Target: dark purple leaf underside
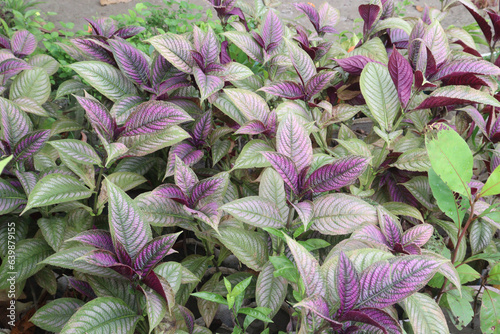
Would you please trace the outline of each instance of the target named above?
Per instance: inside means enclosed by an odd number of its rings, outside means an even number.
[[[270,86],[263,87],[260,90],[270,94],[285,98],[292,100],[300,99],[305,96],[303,89],[300,85],[295,82],[291,81],[284,81],[286,82],[275,83]]]
[[[304,187],[315,192],[323,192],[327,191],[338,190],[343,187],[354,183],[364,170],[368,162],[368,159],[364,157],[355,157],[348,157],[340,159],[333,163],[321,167],[312,173],[309,177]]]
[[[401,333],[401,328],[397,320],[391,317],[389,314],[382,310],[375,308],[364,308],[359,311],[361,311],[383,327],[389,333]],[[371,329],[370,327],[365,329],[367,330]],[[360,327],[365,330],[364,326]]]
[[[232,60],[229,54],[229,44],[227,41],[223,41],[221,44],[220,61],[221,64],[226,64],[232,61]]]
[[[32,156],[43,148],[50,136],[50,130],[41,130],[29,133],[19,140],[14,149],[14,155],[16,161],[21,161],[27,158]]]
[[[447,77],[451,76],[455,76],[468,73],[472,74],[485,75],[492,75],[496,76],[500,75],[500,68],[489,62],[488,61],[478,60],[462,59],[464,60],[459,60],[448,62],[442,65],[437,73],[433,76],[432,80],[440,80]]]
[[[485,18],[484,18],[477,12],[475,8],[468,6],[464,3],[462,3],[464,6],[470,13],[474,18],[478,24],[486,39],[488,43],[491,43],[492,35],[491,27],[488,23]]]
[[[142,282],[151,288],[161,296],[168,302],[168,299],[165,293],[163,286],[158,277],[154,272],[155,271],[148,271],[150,272],[146,275],[148,276],[143,277]]]
[[[119,67],[126,76],[138,85],[149,85],[149,79],[150,75],[148,62],[143,53],[124,40],[118,39],[110,39],[109,43],[113,48],[115,59]]]
[[[366,35],[371,29],[376,20],[381,8],[377,5],[373,4],[365,4],[359,6],[358,9],[360,15],[364,21],[363,34]]]
[[[413,71],[408,61],[401,55],[397,49],[394,49],[389,59],[388,66],[389,72],[392,80],[397,88],[398,96],[403,107],[407,107],[406,106],[411,96],[411,92],[413,81]]]
[[[73,277],[67,277],[68,281],[72,288],[79,292],[90,299],[93,299],[97,297],[94,291],[90,285],[89,283],[79,280],[78,280]]]
[[[385,328],[375,320],[371,318],[367,313],[366,315],[363,311],[357,310],[353,311],[350,311],[344,314],[340,319],[344,322],[354,322],[352,323],[360,322],[375,327],[379,329],[385,334],[387,334],[387,332]]]
[[[295,8],[300,11],[307,15],[307,16],[317,32],[319,33],[320,28],[319,25],[319,20],[320,20],[318,12],[316,11],[314,7],[307,3],[297,3],[299,4],[295,4]]]

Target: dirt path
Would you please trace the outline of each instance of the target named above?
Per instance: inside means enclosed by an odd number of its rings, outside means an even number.
[[[48,18],[55,23],[62,21],[75,23],[75,30],[86,29],[85,17],[103,17],[123,13],[127,13],[129,9],[133,9],[137,3],[145,1],[132,0],[130,3],[124,3],[105,6],[101,6],[99,0],[48,0],[44,3],[37,6],[44,12],[50,11],[58,14]],[[354,19],[359,18],[358,10],[358,6],[367,1],[355,0],[329,0],[328,2],[334,7],[340,10],[341,14],[341,18],[337,28],[340,30],[352,30],[354,23]],[[463,8],[459,7],[453,9],[444,22],[445,27],[452,24],[459,25],[467,24],[472,22],[471,15]],[[294,20],[299,13],[293,8],[292,4],[300,1],[282,0],[278,8],[284,20]],[[416,5],[422,6],[426,3],[433,7],[440,8],[440,0],[414,0],[414,5],[408,8],[407,15],[420,16],[421,14],[415,9]],[[190,2],[203,6],[206,10],[209,6],[202,0],[190,0]],[[158,6],[163,4],[163,0],[149,0],[147,1]],[[320,5],[325,0],[306,0],[316,5]],[[252,3],[252,0],[245,0]]]

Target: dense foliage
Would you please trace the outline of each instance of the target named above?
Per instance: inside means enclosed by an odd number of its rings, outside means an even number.
[[[0,215],[0,259],[0,288],[14,293],[19,300],[31,299],[38,310],[27,319],[43,331],[62,333],[210,333],[214,331],[324,333],[450,333],[444,313],[459,330],[468,325],[479,313],[482,333],[499,333],[500,295],[500,209],[500,98],[498,94],[500,14],[492,10],[482,12],[467,0],[446,0],[441,10],[426,7],[421,18],[400,16],[394,0],[375,0],[359,6],[363,33],[346,37],[335,29],[341,14],[327,3],[317,8],[304,2],[294,7],[311,22],[308,26],[284,24],[275,10],[259,0],[252,6],[244,1],[210,0],[219,21],[180,29],[177,22],[161,22],[158,12],[145,12],[144,26],[126,25],[135,15],[89,21],[90,30],[65,39],[58,33],[55,39],[6,25],[6,35],[0,35]],[[455,26],[444,29],[440,22],[451,7],[469,11],[484,37]],[[180,20],[199,19],[182,6]],[[484,60],[477,45],[490,49]],[[47,51],[36,49],[42,38]],[[148,26],[155,25],[161,34],[156,35]],[[15,271],[15,285],[8,279]]]

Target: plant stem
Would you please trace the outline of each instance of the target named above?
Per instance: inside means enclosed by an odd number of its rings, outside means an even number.
[[[451,258],[451,263],[454,264],[457,256],[460,244],[466,232],[470,225],[477,217],[474,213],[474,208],[475,204],[478,199],[479,198],[475,198],[475,200],[470,202],[471,205],[470,210],[471,213],[464,227],[461,231],[459,230],[458,238]],[[448,278],[445,278],[442,286],[436,298],[436,301],[439,305],[439,302],[444,292],[444,290],[448,282]]]

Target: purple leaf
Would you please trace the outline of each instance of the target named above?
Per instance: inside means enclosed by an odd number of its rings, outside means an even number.
[[[199,89],[200,90],[201,100],[204,100],[208,98],[213,94],[219,91],[224,87],[224,81],[220,77],[212,75],[206,75],[203,70],[198,67],[193,67],[193,74]]]
[[[190,194],[192,189],[198,181],[198,178],[191,168],[190,168],[182,161],[180,157],[176,156],[175,159],[175,172],[174,177],[176,185],[182,190],[184,194]]]
[[[76,47],[86,55],[92,59],[104,62],[114,66],[116,65],[116,63],[112,56],[111,52],[107,50],[97,41],[90,38],[75,38],[70,40],[72,44]]]
[[[467,73],[463,74],[461,74],[448,77],[443,79],[443,86],[460,85],[469,86],[475,89],[479,89],[483,86],[490,86],[490,84],[483,78],[481,78],[473,74]]]
[[[119,39],[110,39],[108,42],[112,47],[115,59],[122,72],[132,81],[139,85],[149,85],[149,80],[150,74],[148,61],[147,60],[143,53],[124,40],[117,38]]]
[[[191,190],[191,207],[194,207],[201,200],[215,193],[222,184],[224,180],[221,178],[208,178],[203,180],[202,180],[195,185]]]
[[[213,129],[212,110],[209,110],[199,118],[198,118],[194,124],[193,129],[193,137],[198,141],[204,141],[206,140]]]
[[[125,124],[125,130],[120,134],[122,137],[139,135],[144,134],[150,134],[164,130],[170,126],[188,121],[192,119],[185,111],[176,105],[169,102],[161,101],[149,101],[141,104],[135,108],[133,113],[129,117]]]
[[[6,80],[17,74],[23,70],[31,69],[32,68],[29,64],[22,60],[17,58],[11,58],[3,61],[0,61],[0,76],[3,76],[3,82],[4,82],[8,81]]]
[[[272,9],[270,9],[267,14],[262,28],[262,37],[264,42],[264,46],[267,52],[270,53],[279,46],[282,40],[283,36],[283,26],[280,19]]]
[[[279,124],[276,137],[277,152],[290,158],[295,164],[299,173],[311,164],[312,160],[312,144],[309,135],[302,124],[291,114],[289,116],[282,120]]]
[[[364,157],[351,156],[337,160],[336,162],[321,167],[312,173],[307,180],[304,186],[305,189],[310,189],[314,192],[323,192],[327,191],[338,190],[343,187],[354,183],[359,176],[363,173],[368,163],[368,159]]]
[[[221,43],[220,62],[222,64],[226,64],[232,61],[232,60],[229,54],[229,46],[228,41],[224,41]]]
[[[384,245],[387,245],[387,241],[384,235],[377,226],[373,225],[364,225],[353,233],[351,237],[353,239],[364,240]]]
[[[313,25],[315,29],[318,34],[320,32],[320,28],[319,24],[320,18],[318,13],[313,6],[312,6],[307,3],[297,3],[299,4],[295,4],[295,8],[300,11],[307,15],[310,21]]]
[[[173,175],[174,173],[176,156],[178,156],[183,162],[189,166],[193,165],[199,161],[204,155],[203,151],[197,149],[189,143],[183,142],[171,147],[167,161],[167,170],[165,176],[166,177]]]
[[[306,93],[308,98],[310,99],[311,98],[315,95],[320,92],[326,87],[336,74],[336,72],[330,71],[324,71],[315,75],[306,83],[305,88]]]
[[[1,48],[9,50],[11,49],[11,46],[9,38],[1,34],[0,35],[0,48]],[[2,61],[3,59],[0,58]]]
[[[489,9],[490,10],[486,10],[492,22],[494,29],[494,34],[493,39],[494,41],[498,41],[500,38],[500,16],[499,14],[494,12],[493,10]]]
[[[219,42],[212,28],[208,25],[208,30],[205,35],[205,37],[203,41],[199,51],[203,57],[205,61],[206,65],[211,64],[216,62],[219,56],[220,51],[219,48]]]
[[[290,59],[295,69],[301,80],[303,85],[309,81],[317,72],[316,66],[308,54],[294,43],[287,41],[288,50]]]
[[[146,277],[145,276],[142,280],[143,283],[152,289],[165,299],[165,300],[168,304],[169,300],[166,294],[162,283],[154,271],[150,270]]]
[[[340,252],[339,257],[339,261],[337,266],[337,270],[336,285],[340,301],[339,314],[344,314],[352,310],[358,299],[360,291],[359,281],[358,274],[353,264],[350,259],[346,256],[344,252]]]
[[[109,251],[103,250],[97,249],[99,250],[94,250],[75,260],[76,261],[80,260],[85,262],[99,267],[110,268],[129,279],[131,279],[134,275],[133,269],[129,266],[120,263],[115,255]]]
[[[444,63],[439,69],[437,73],[433,75],[430,81],[442,80],[443,78],[447,78],[451,76],[456,76],[466,74],[466,73],[484,75],[492,75],[496,76],[500,75],[500,68],[489,62],[488,61],[472,59],[462,59]]]
[[[114,247],[112,242],[111,235],[108,231],[97,229],[93,229],[95,230],[90,230],[79,233],[78,235],[68,240],[81,242],[101,249],[107,250],[114,253]]]
[[[116,127],[116,124],[114,120],[111,116],[109,112],[100,102],[88,95],[85,97],[75,96],[80,105],[85,109],[87,117],[91,124],[93,128],[101,133],[109,143],[114,141],[114,131]]]
[[[191,334],[194,332],[195,324],[195,318],[191,311],[187,308],[181,305],[178,305],[180,312],[183,317],[188,330],[188,333]]]
[[[358,10],[360,15],[364,21],[363,31],[363,35],[367,35],[371,29],[373,25],[377,19],[377,17],[381,9],[378,5],[372,4],[366,4],[358,6]]]
[[[379,329],[385,334],[387,334],[386,328],[370,317],[370,316],[359,310],[354,310],[356,311],[350,311],[344,314],[339,320],[343,321],[344,322],[350,322],[354,323],[359,322],[375,327]]]
[[[461,2],[464,6],[469,12],[473,17],[478,24],[489,45],[491,43],[492,35],[491,27],[488,23],[485,18],[484,18],[478,13],[477,8],[469,6],[465,2]]]
[[[390,29],[389,34],[391,41],[396,48],[400,48],[407,49],[409,44],[409,36],[407,32],[402,29]]]
[[[403,107],[407,107],[406,106],[411,96],[411,92],[413,81],[413,72],[411,66],[407,60],[400,54],[398,50],[394,48],[389,58],[388,67],[391,78],[395,85],[397,89],[399,99]]]
[[[339,330],[342,328],[343,324],[334,320],[330,318],[328,306],[323,297],[318,295],[316,295],[311,297],[303,299],[302,301],[294,305],[294,307],[301,307],[306,309],[310,311],[314,314],[327,321],[333,329]]]
[[[102,28],[101,27],[100,21],[96,22],[90,19],[85,18],[85,20],[89,23],[92,28],[92,30],[93,34],[103,36],[105,36],[105,34]]]
[[[178,237],[181,232],[177,233],[168,235],[163,235],[156,238],[147,243],[140,251],[137,256],[132,267],[136,270],[140,272],[142,276],[146,276],[165,256],[176,251],[171,249]]]
[[[337,31],[334,27],[337,23],[340,17],[339,11],[331,6],[326,2],[322,4],[318,11],[319,17],[319,23],[320,31],[317,33],[337,33]]]
[[[430,238],[433,234],[434,230],[433,226],[429,224],[419,224],[407,230],[403,235],[402,240],[402,244],[405,245],[405,250],[408,244],[412,243],[420,247],[424,245]]]
[[[401,239],[402,239],[400,227],[399,228],[393,220],[392,220],[390,216],[386,215],[383,216],[384,220],[383,232],[386,238],[389,247],[394,248],[395,244],[397,243],[401,243]]]
[[[291,81],[281,82],[275,83],[270,86],[263,87],[258,90],[284,98],[292,100],[300,99],[305,96],[303,89],[300,85],[295,82]]]
[[[49,138],[51,131],[49,130],[39,130],[28,134],[19,140],[14,149],[14,156],[16,161],[21,161],[29,157],[31,157],[36,153],[41,150]]]
[[[246,134],[255,135],[263,133],[267,130],[267,128],[265,124],[258,120],[254,120],[247,122],[240,127],[235,133],[236,134]]]
[[[299,192],[298,187],[298,172],[294,162],[288,157],[282,154],[275,152],[261,152],[264,156],[271,164],[280,175],[284,181],[292,190],[296,195]]]
[[[129,26],[118,29],[113,35],[121,38],[126,39],[130,38],[144,31],[145,29],[144,27],[138,26]]]
[[[356,308],[365,307],[384,308],[392,305],[398,302],[421,289],[430,280],[437,270],[441,263],[431,259],[421,256],[409,255],[411,256],[399,257],[385,261],[377,262],[369,267],[362,273],[360,278],[361,292]]]
[[[91,300],[91,299],[95,299],[97,297],[94,291],[90,285],[89,283],[80,280],[74,279],[76,278],[69,276],[71,277],[67,277],[68,281],[72,288],[79,292],[83,295],[87,297]]]
[[[320,272],[320,267],[318,261],[304,247],[294,240],[284,234],[289,248],[304,284],[306,297],[312,297],[318,295],[325,298],[326,292],[326,288],[324,280]]]
[[[151,77],[151,81],[152,87],[156,87],[166,79],[167,79],[169,73],[173,66],[159,53],[155,53],[152,61],[150,73]]]
[[[464,86],[446,86],[437,89],[432,92],[420,105],[415,108],[415,110],[422,109],[426,109],[434,107],[438,107],[451,105],[464,104],[484,103],[484,104],[496,106],[500,106],[499,102],[495,98],[484,92]]]
[[[404,246],[401,245],[403,249],[403,252],[401,253],[406,253],[410,255],[421,255],[422,251],[420,247],[417,245],[413,243],[411,243]],[[397,244],[395,245],[399,245],[401,244]]]
[[[341,59],[334,59],[341,68],[346,72],[353,75],[361,75],[361,73],[366,64],[370,62],[378,62],[374,60],[365,56],[360,55],[356,55],[354,56],[353,56]]]
[[[31,54],[35,51],[37,44],[36,38],[33,34],[26,30],[21,30],[15,32],[12,37],[10,42],[12,51],[17,57],[22,58]]]
[[[173,199],[183,204],[188,204],[188,200],[183,192],[178,186],[170,184],[165,184],[160,186],[153,190],[153,195],[158,196],[165,198]]]
[[[392,334],[401,333],[401,328],[397,320],[396,320],[390,315],[384,311],[376,308],[364,308],[359,310],[368,316],[378,324],[377,329],[382,327],[388,332],[386,333]],[[370,331],[373,328],[370,326],[360,326],[360,328]]]
[[[12,149],[18,141],[32,130],[33,126],[30,118],[25,112],[18,108],[18,106],[9,100],[4,98],[0,97],[0,123],[2,130],[1,140],[8,144]]]

